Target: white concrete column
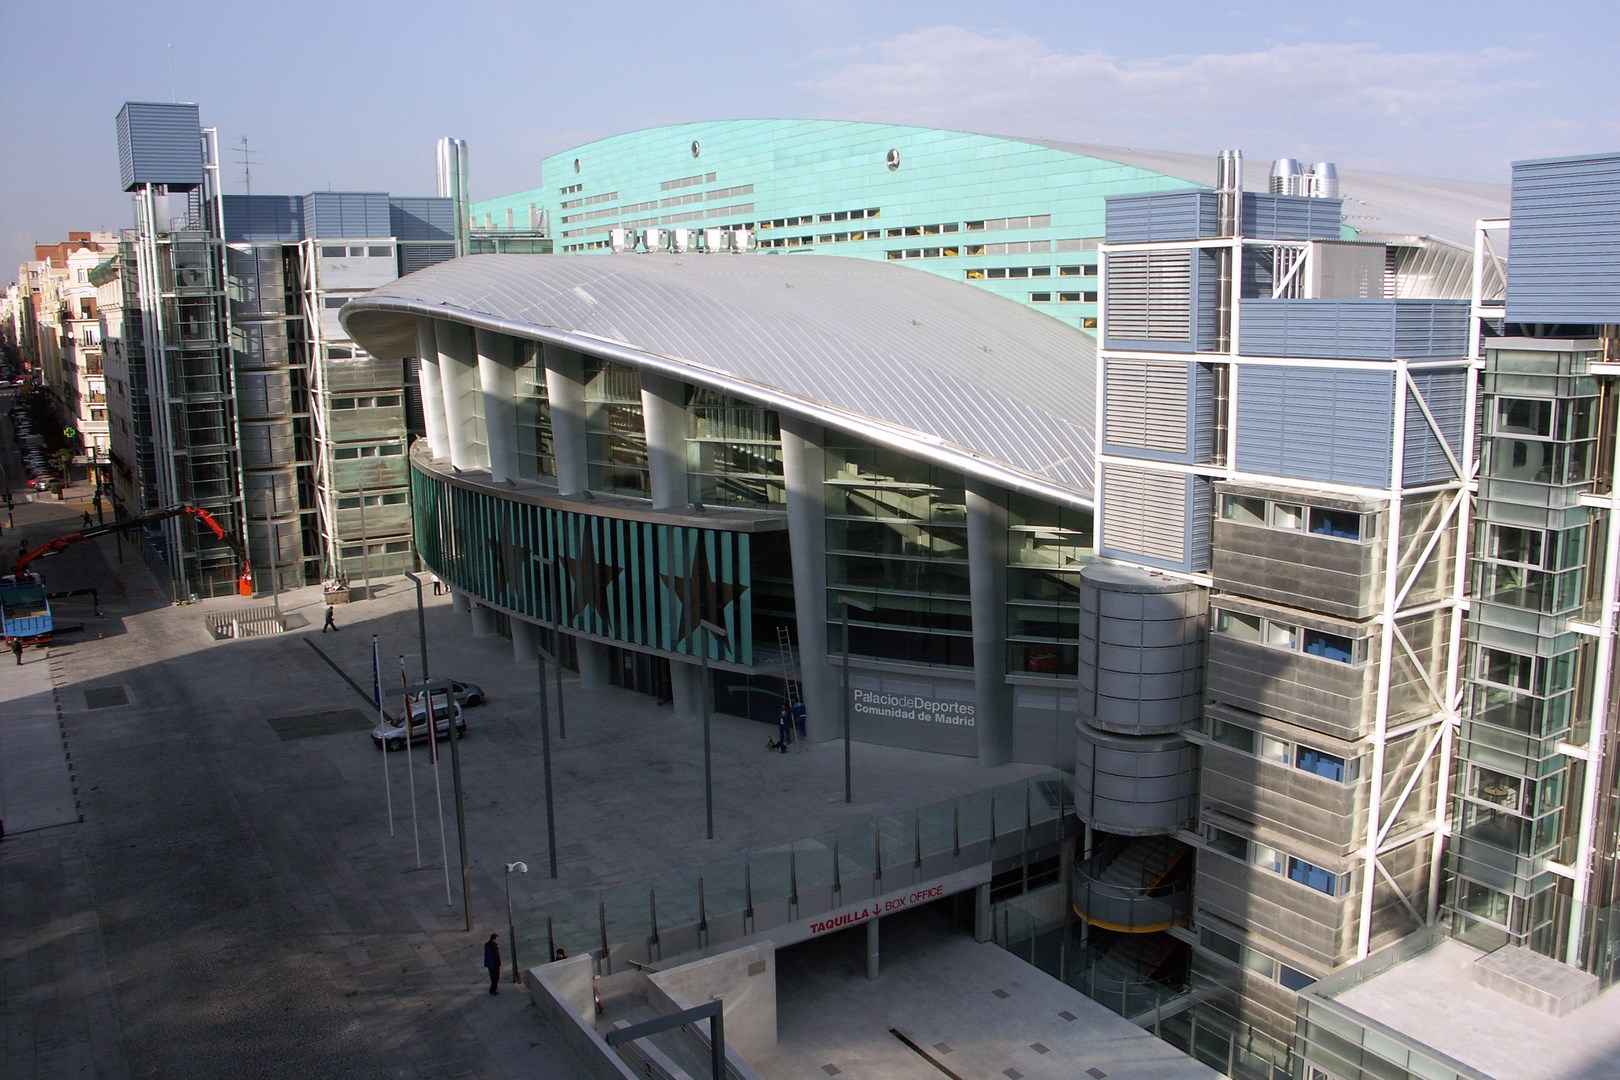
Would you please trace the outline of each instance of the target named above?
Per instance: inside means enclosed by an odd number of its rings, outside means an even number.
[[[975,730],[977,735],[979,763],[983,766],[1001,765],[1011,760],[1013,748],[1012,694],[1006,678],[1006,583],[1008,515],[1002,504],[1000,491],[992,486],[969,479],[966,489],[970,600],[972,613],[975,689]]]
[[[436,338],[439,360],[439,374],[448,440],[448,454],[453,467],[463,470],[481,469],[487,465],[478,450],[474,427],[476,417],[474,397],[479,391],[474,335],[472,328],[462,324],[440,321],[436,325]]]
[[[467,614],[470,609],[471,603],[469,595],[462,591],[452,588],[450,591],[452,608],[456,613]]]
[[[611,677],[608,666],[609,656],[608,647],[597,642],[577,638],[575,643],[581,687],[588,690],[599,690],[611,686]]]
[[[559,494],[565,495],[580,494],[588,489],[588,470],[585,393],[582,357],[578,352],[547,344],[544,348],[546,390],[550,409]]]
[[[514,342],[508,335],[477,328],[475,335],[479,382],[483,400],[483,410],[490,474],[493,482],[502,483],[517,477],[517,432],[516,365]]]
[[[510,619],[511,637],[514,662],[518,667],[533,668],[538,664],[537,656],[540,644],[540,627],[535,624],[514,616]]]
[[[880,948],[880,918],[873,917],[867,924],[866,945],[867,977],[870,982],[879,980]]]
[[[496,628],[497,624],[495,614],[492,610],[482,604],[474,602],[471,606],[471,618],[473,637],[487,637],[496,634]]]
[[[673,707],[677,716],[697,718],[702,714],[702,671],[699,663],[685,663],[671,656],[670,665]]]
[[[449,455],[447,429],[439,370],[439,357],[434,319],[420,318],[416,320],[417,344],[420,363],[419,384],[427,442],[433,458],[447,459]]]
[[[686,459],[687,420],[684,385],[678,380],[644,370],[641,375],[641,393],[644,427],[648,451],[649,489],[653,507],[658,510],[689,505]]]
[[[820,426],[783,414],[781,424],[791,565],[794,585],[795,631],[808,736],[812,742],[841,737],[840,678],[828,658],[825,528],[825,457]]]

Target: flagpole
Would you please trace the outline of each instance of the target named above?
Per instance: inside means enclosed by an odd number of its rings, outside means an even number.
[[[374,696],[377,707],[377,717],[379,730],[384,730],[386,726],[380,682],[380,663],[378,637],[373,634],[373,658]],[[385,741],[380,745],[385,783],[385,795],[390,837],[395,835],[394,819],[391,798],[391,784],[388,765],[388,753]]]
[[[454,906],[449,871],[439,767],[436,732],[437,722],[436,694],[430,689],[425,691],[428,703],[428,713],[430,749],[435,781],[435,794],[441,842],[441,863],[443,864],[447,906]],[[450,737],[454,738],[455,719],[452,711],[450,719]],[[453,709],[453,698],[447,691],[447,697],[450,701]]]
[[[411,744],[414,731],[414,717],[410,694],[405,691],[403,703],[406,737],[407,769],[410,780],[410,790],[411,808],[416,854],[416,867],[419,871],[422,867],[420,848],[420,841]],[[403,654],[399,654],[402,685],[402,691],[408,690],[408,685]]]

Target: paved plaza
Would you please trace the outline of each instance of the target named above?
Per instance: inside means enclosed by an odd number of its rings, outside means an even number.
[[[320,633],[324,605],[318,587],[282,594],[287,634],[216,642],[204,619],[270,599],[169,604],[130,542],[103,536],[36,563],[51,590],[94,586],[100,593],[55,604],[57,622],[84,626],[6,666],[0,688],[0,952],[5,1030],[0,1074],[9,1078],[255,1076],[570,1077],[587,1075],[517,990],[487,995],[480,946],[492,930],[506,936],[506,861],[523,860],[531,872],[511,877],[512,900],[521,915],[654,876],[1042,773],[1030,765],[983,769],[968,760],[857,745],[853,805],[844,804],[841,743],[781,756],[764,750],[771,729],[724,715],[714,723],[716,839],[705,840],[700,724],[645,696],[567,682],[567,739],[554,742],[559,879],[548,878],[535,665],[517,662],[505,638],[475,636],[447,597],[424,597],[430,672],[483,684],[490,701],[466,712],[470,733],[461,743],[473,929],[465,929],[449,761],[439,769],[449,867],[442,858],[434,769],[426,753],[388,756],[389,774],[369,738],[373,635],[378,639],[384,686],[420,669],[415,588],[402,578],[373,581],[368,596],[336,609],[338,632]],[[75,529],[90,493],[80,485],[61,501],[17,502],[4,541],[8,554]],[[905,997],[936,1017],[962,988],[939,980],[943,965]],[[798,1001],[783,1047],[818,1041],[832,1050],[843,1035],[801,1021],[815,1012]],[[898,1064],[848,1074],[891,1077],[935,1075],[901,1058]],[[985,964],[973,951],[959,969],[966,982]],[[1025,975],[1083,1003],[1084,999],[1024,966]],[[523,940],[524,958],[540,959],[544,941]],[[884,975],[891,993],[911,963]],[[833,977],[865,983],[864,966]]]

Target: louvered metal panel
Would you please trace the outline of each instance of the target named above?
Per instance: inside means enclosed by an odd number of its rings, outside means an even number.
[[[348,333],[373,355],[402,357],[416,354],[416,316],[446,319],[614,358],[897,446],[973,475],[1082,506],[1091,504],[1096,347],[1092,337],[1018,304],[961,283],[890,263],[825,256],[810,258],[729,255],[550,257],[479,254],[430,267],[351,301],[342,314]]]
[[[1113,349],[1146,349],[1156,351],[1191,352],[1194,348],[1194,253],[1189,251],[1121,251],[1110,254],[1107,265],[1106,322],[1106,347]]]
[[[1466,403],[1466,370],[1413,372],[1411,377],[1425,404],[1445,434],[1445,441],[1459,462],[1465,459],[1461,449]],[[1406,416],[1406,429],[1403,452],[1403,486],[1411,486],[1455,480],[1455,471],[1421,410],[1409,401]]]
[[[400,243],[398,247],[399,271],[401,275],[412,273],[432,265],[451,260],[455,257],[454,243]]]
[[[296,243],[304,238],[302,197],[278,195],[227,195],[221,196],[226,243]]]
[[[1215,373],[1209,365],[1200,364],[1193,367],[1193,461],[1199,463],[1209,463],[1214,460],[1215,394]]]
[[[1294,366],[1243,365],[1238,370],[1236,467],[1243,472],[1378,488],[1389,485],[1393,428],[1394,374],[1388,370],[1311,369]]]
[[[455,236],[455,217],[454,200],[446,197],[394,197],[389,199],[390,221],[390,234],[400,241],[447,241],[453,243]]]
[[[1342,227],[1343,220],[1342,199],[1335,199],[1261,193],[1244,193],[1242,235],[1256,239],[1299,240],[1337,240],[1343,238]]]
[[[1468,302],[1459,300],[1328,300],[1255,298],[1242,301],[1239,350],[1245,355],[1372,360],[1461,358],[1467,354]]]
[[[1514,162],[1506,314],[1508,322],[1598,324],[1620,322],[1620,153]]]
[[[1107,243],[1161,242],[1197,239],[1216,235],[1218,225],[1216,195],[1210,191],[1175,191],[1111,197],[1106,200],[1105,218]]]
[[[303,197],[304,233],[307,238],[372,238],[393,236],[388,194],[379,192],[315,192]]]
[[[181,191],[201,186],[204,176],[201,128],[199,107],[192,103],[126,102],[119,111],[116,122],[122,190],[130,191],[141,185],[162,184]]]
[[[1192,478],[1181,474],[1156,471],[1118,463],[1104,464],[1102,498],[1108,511],[1103,517],[1099,556],[1119,558],[1175,569],[1192,570],[1190,531],[1196,523],[1191,510]]]
[[[1118,357],[1106,359],[1104,377],[1105,451],[1153,460],[1190,461],[1192,456],[1191,416],[1192,374],[1187,363]]]

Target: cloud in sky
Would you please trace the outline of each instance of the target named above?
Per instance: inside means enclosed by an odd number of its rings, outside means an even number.
[[[1402,168],[1413,172],[1468,174],[1480,167],[1502,172],[1506,161],[1499,141],[1476,153],[1480,118],[1503,111],[1518,93],[1533,89],[1531,51],[1498,47],[1470,51],[1393,52],[1371,44],[1287,43],[1255,51],[1124,59],[1099,50],[1063,52],[1024,32],[980,33],[955,26],[938,26],[881,39],[855,52],[823,57],[827,69],[801,83],[843,117],[1077,141],[1207,151],[1252,141],[1257,153],[1331,152],[1362,168]]]

